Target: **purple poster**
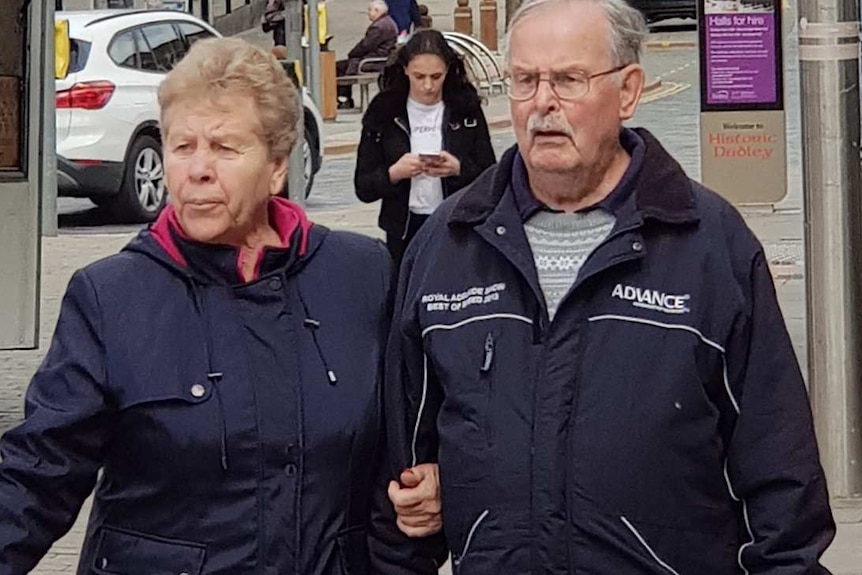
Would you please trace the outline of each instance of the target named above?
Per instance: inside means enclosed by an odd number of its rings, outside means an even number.
[[[707,93],[706,101],[708,105],[771,104],[778,100],[775,43],[775,21],[774,4],[768,0],[760,4],[753,4],[736,0],[707,0],[704,17],[705,27],[705,45]]]

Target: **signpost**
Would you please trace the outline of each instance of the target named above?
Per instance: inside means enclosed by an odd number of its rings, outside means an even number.
[[[782,34],[781,10],[775,6],[775,0],[701,0],[699,19],[701,88],[701,138],[702,182],[736,204],[774,204],[786,196],[786,138],[783,85]]]
[[[54,3],[12,0],[4,7],[6,14],[23,15],[20,21],[14,17],[0,18],[0,269],[4,270],[0,280],[0,349],[23,349],[36,347],[38,340],[40,241],[40,191],[52,184],[46,169],[53,151],[51,141],[45,137],[53,128],[53,117],[45,114],[54,98],[53,87],[54,54],[46,49],[52,47]]]

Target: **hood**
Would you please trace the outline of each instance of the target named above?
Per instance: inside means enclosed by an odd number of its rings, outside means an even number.
[[[188,239],[178,221],[175,210],[169,205],[161,213],[156,221],[151,224],[147,230],[142,230],[123,250],[142,253],[158,261],[173,270],[186,275],[190,275],[188,261],[177,241]],[[276,197],[271,199],[268,206],[270,221],[278,234],[283,248],[291,248],[301,260],[311,257],[319,246],[325,234],[317,234],[311,233],[314,226],[300,206],[283,198]],[[213,246],[223,250],[230,250],[236,253],[235,260],[239,266],[239,249],[228,246]]]

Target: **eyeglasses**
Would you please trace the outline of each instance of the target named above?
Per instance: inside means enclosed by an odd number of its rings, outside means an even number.
[[[569,101],[577,100],[584,97],[589,93],[590,85],[590,80],[621,71],[629,65],[623,65],[605,71],[592,74],[577,70],[564,72],[555,72],[545,79],[536,73],[526,72],[518,72],[507,76],[504,80],[507,94],[510,99],[518,101],[524,101],[532,99],[537,93],[539,84],[543,81],[549,82],[552,90],[559,99]]]

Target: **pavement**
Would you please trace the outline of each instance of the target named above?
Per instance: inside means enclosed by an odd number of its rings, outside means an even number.
[[[805,270],[803,248],[801,164],[799,142],[798,72],[789,64],[786,72],[788,132],[788,192],[786,198],[774,206],[741,207],[744,217],[764,245],[782,309],[803,371],[807,362],[805,328]],[[137,231],[126,226],[72,227],[65,226],[58,237],[44,239],[42,251],[41,345],[38,351],[0,352],[0,433],[20,420],[25,387],[49,344],[63,292],[74,270],[118,251]],[[647,127],[666,145],[692,177],[699,177],[697,60],[695,31],[652,33],[643,63],[654,86],[632,122]],[[340,114],[336,121],[325,124],[324,144],[329,153],[306,208],[312,220],[335,229],[346,229],[380,238],[376,222],[379,206],[359,203],[353,194],[351,182],[354,159],[350,154],[358,138],[360,113]],[[824,557],[824,563],[836,575],[862,575],[862,500],[835,500],[832,505],[839,531],[834,542]],[[365,3],[357,0],[328,0],[330,29],[336,36],[333,44],[337,53],[345,53],[361,35],[367,22],[364,15]],[[57,542],[33,573],[40,575],[73,575],[86,523],[87,504],[67,536]],[[508,125],[506,98],[496,95],[488,99],[486,114],[494,129],[492,139],[498,154],[514,140]],[[451,29],[452,0],[427,0],[436,28]],[[270,46],[270,38],[253,29],[242,36],[262,46]],[[788,25],[787,63],[796,61],[793,31]],[[794,22],[792,14],[784,21]],[[450,574],[447,566],[440,573]]]

